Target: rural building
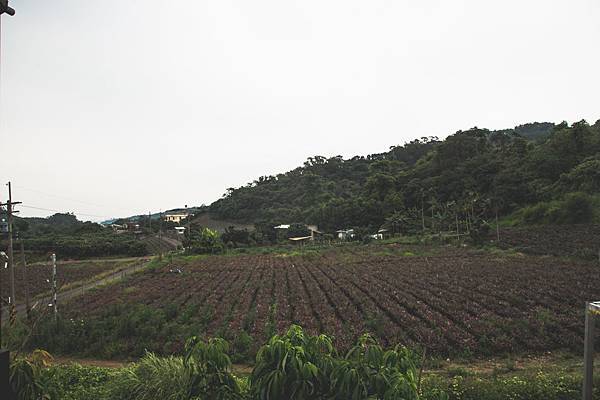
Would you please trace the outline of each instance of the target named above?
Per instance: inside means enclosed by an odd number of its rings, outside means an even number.
[[[314,238],[313,236],[304,236],[302,237],[298,237],[290,238],[288,239],[294,243],[303,243],[301,244],[308,242],[315,239]]]
[[[316,237],[323,234],[323,233],[319,231],[317,225],[307,225],[307,228],[310,232],[311,241],[312,240],[316,239],[314,238]]]
[[[182,235],[186,234],[185,233],[186,228],[185,227],[181,227],[179,226],[174,228],[177,234]]]
[[[377,240],[381,240],[389,237],[389,230],[384,228],[380,228],[377,233],[370,235],[370,237]]]
[[[171,222],[179,224],[182,220],[186,219],[189,215],[190,214],[184,213],[167,213],[163,218],[163,220],[167,222]]]
[[[343,240],[347,240],[351,239],[355,237],[354,229],[344,229],[342,230],[337,230],[336,233],[338,239]]]
[[[318,227],[315,225],[308,225],[305,227],[309,230],[310,234],[309,236],[295,237],[289,238],[290,241],[297,242],[301,242],[303,243],[307,241],[313,241],[318,235],[322,235],[322,232],[318,231]]]

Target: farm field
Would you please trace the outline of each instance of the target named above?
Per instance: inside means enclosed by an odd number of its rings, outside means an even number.
[[[74,284],[81,281],[85,281],[109,272],[114,272],[126,268],[139,260],[94,260],[71,262],[57,262],[57,284],[59,288]],[[45,280],[52,280],[52,266],[50,262],[36,263],[27,266],[27,280],[30,295],[32,298],[40,294],[51,291],[51,284]],[[22,268],[20,264],[17,264],[15,270],[17,302],[22,303],[24,298],[25,288],[24,282],[22,278]],[[9,275],[7,269],[2,269],[0,275],[2,286],[2,293],[6,296],[9,292]]]
[[[78,342],[71,339],[68,346],[59,346],[58,351],[77,352],[78,347],[100,356],[138,356],[146,349],[163,353],[179,352],[186,338],[192,335],[225,337],[232,341],[235,349],[252,352],[272,333],[285,331],[292,323],[300,324],[311,333],[323,332],[334,336],[336,345],[343,349],[351,345],[362,332],[372,332],[387,345],[400,343],[413,347],[426,347],[429,354],[441,356],[481,356],[522,353],[541,353],[558,350],[581,352],[583,339],[583,305],[586,300],[600,298],[600,269],[597,263],[508,253],[478,251],[453,247],[430,248],[393,245],[346,246],[302,255],[255,255],[178,258],[120,282],[88,293],[64,307],[65,317],[82,322],[76,329]],[[105,349],[102,342],[110,343],[110,351]],[[244,337],[244,345],[235,346]]]
[[[500,232],[500,241],[499,246],[505,248],[511,248],[525,253],[539,255],[551,255],[592,260],[598,260],[600,252],[600,225],[594,224],[582,224],[580,225],[552,225],[521,227],[502,228]],[[495,231],[490,234],[495,237]]]

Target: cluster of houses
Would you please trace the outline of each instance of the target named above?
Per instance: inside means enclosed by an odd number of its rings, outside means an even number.
[[[114,232],[119,233],[123,233],[128,232],[136,234],[138,234],[142,233],[140,226],[140,224],[136,222],[132,222],[128,221],[130,222],[124,222],[120,224],[113,223],[109,225],[113,230]]]
[[[113,223],[109,225],[113,230],[117,233],[131,232],[137,234],[141,234],[142,232],[140,224],[137,220],[133,219],[119,224]],[[164,222],[174,223],[178,225],[189,217],[194,215],[186,212],[175,212],[173,213],[167,213],[161,217]],[[182,226],[175,226],[174,228],[177,233],[181,235],[185,234],[186,227]]]
[[[289,237],[288,240],[299,243],[297,242],[313,241],[323,235],[323,232],[319,231],[317,225],[306,225],[307,230],[311,233],[307,236],[293,237]],[[356,235],[354,229],[342,229],[336,231],[336,239],[343,241],[347,241],[355,239]],[[388,229],[380,228],[376,233],[369,235],[369,237],[376,240],[380,240],[386,238],[389,233]],[[289,224],[282,224],[274,227],[274,229],[282,232],[286,232],[290,229],[291,225]]]
[[[278,233],[278,237],[281,241],[286,239],[292,242],[300,243],[317,240],[323,237],[324,233],[318,229],[317,225],[304,225],[308,234],[300,236],[289,237],[288,233],[292,225],[290,224],[282,224],[273,227]],[[162,220],[167,223],[170,223],[178,225],[173,227],[176,233],[180,235],[184,235],[187,227],[180,225],[193,215],[187,212],[171,212],[163,215]],[[127,232],[142,233],[140,225],[137,221],[133,220],[118,224],[114,223],[109,226],[117,233]],[[357,235],[354,229],[340,229],[335,232],[335,238],[341,241],[348,241],[356,239]],[[369,235],[371,239],[380,240],[386,238],[389,232],[386,228],[381,228],[375,233]]]
[[[343,229],[336,231],[336,237],[340,240],[351,240],[356,238],[355,234],[354,229]],[[389,235],[389,230],[384,228],[380,228],[376,233],[368,235],[371,239],[380,240],[387,238]]]
[[[186,230],[186,226],[180,226],[181,223],[194,215],[186,212],[176,212],[174,213],[166,213],[163,217],[163,221],[178,224],[174,228],[175,232],[179,235],[184,235]]]

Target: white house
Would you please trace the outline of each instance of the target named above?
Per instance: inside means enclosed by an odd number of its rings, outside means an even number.
[[[178,223],[178,224],[189,216],[187,213],[170,213],[165,215],[163,218],[164,221]]]

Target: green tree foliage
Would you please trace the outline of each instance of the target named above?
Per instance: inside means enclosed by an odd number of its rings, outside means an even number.
[[[241,188],[229,189],[224,197],[210,206],[210,212],[219,218],[250,223],[270,221],[314,223],[326,231],[352,227],[363,227],[372,232],[385,223],[394,226],[393,220],[400,221],[403,215],[412,215],[408,230],[414,230],[425,217],[427,229],[449,229],[453,216],[468,231],[475,217],[490,221],[497,214],[506,215],[524,207],[561,198],[569,192],[597,193],[600,188],[600,122],[590,126],[584,120],[571,125],[543,123],[525,124],[509,130],[493,131],[476,128],[458,132],[441,141],[436,138],[424,138],[390,148],[389,152],[345,159],[339,156],[328,158],[318,156],[309,158],[304,165],[286,173],[261,178]],[[471,204],[474,194],[485,207]]]
[[[66,213],[62,214],[55,214],[46,218],[14,218],[14,229],[24,241],[25,250],[39,254],[46,254],[50,252],[55,252],[62,258],[81,258],[115,256],[142,256],[147,254],[148,250],[144,242],[137,240],[133,233],[125,232],[118,234],[111,229],[96,223],[79,221],[73,214]],[[4,239],[3,247],[8,245]]]
[[[298,223],[292,223],[294,224],[290,224],[290,226],[288,230],[287,231],[287,236],[288,238],[295,237],[303,237],[310,236],[310,232],[306,225]]]
[[[258,352],[255,366],[249,380],[251,398],[262,400],[288,399],[292,400],[319,399],[359,400],[364,399],[399,400],[403,399],[416,400],[420,398],[420,393],[414,354],[407,349],[399,346],[390,350],[384,350],[370,335],[363,335],[355,346],[343,358],[338,355],[332,344],[331,338],[325,335],[312,336],[307,334],[298,326],[293,326],[283,335],[275,335]],[[440,392],[429,398],[446,399],[445,395]]]
[[[249,245],[251,241],[250,238],[250,234],[247,229],[237,229],[232,226],[227,228],[226,228],[224,233],[222,233],[221,238],[222,242],[226,244],[230,243],[232,247],[237,247],[240,245]]]
[[[56,391],[53,384],[52,379],[53,372],[47,368],[52,360],[52,356],[44,350],[36,350],[26,357],[20,356],[11,361],[10,370],[10,383],[14,393],[16,394],[18,400],[42,400],[56,398]]]
[[[184,241],[184,247],[186,247],[186,252],[194,254],[216,254],[221,252],[224,250],[223,243],[218,233],[208,228],[204,227],[199,230],[191,231],[187,238]]]
[[[157,399],[172,400],[198,400],[202,399],[219,400],[241,399],[240,389],[230,370],[231,365],[226,354],[226,343],[220,339],[213,339],[205,343],[193,339],[195,343],[191,343],[184,358],[174,356],[162,358],[148,352],[140,361],[122,372],[109,385],[111,389],[108,398],[123,400],[153,400]]]
[[[541,224],[545,223],[558,224],[569,224],[588,223],[592,220],[594,213],[591,197],[584,193],[571,193],[566,195],[563,199],[547,202],[541,202],[533,206],[527,207],[520,211],[520,216],[523,221],[529,224]]]
[[[115,256],[142,256],[147,254],[146,244],[137,240],[130,234],[116,234],[109,230],[103,230],[97,233],[65,234],[48,234],[30,238],[24,240],[25,246],[29,251],[40,253],[56,252],[62,258],[81,258]]]
[[[250,389],[254,398],[262,400],[289,399],[322,399],[329,391],[328,375],[333,371],[334,363],[334,349],[330,338],[325,335],[314,336],[308,335],[298,326],[292,326],[285,335],[274,335],[259,351],[256,358],[256,364],[249,379]]]

